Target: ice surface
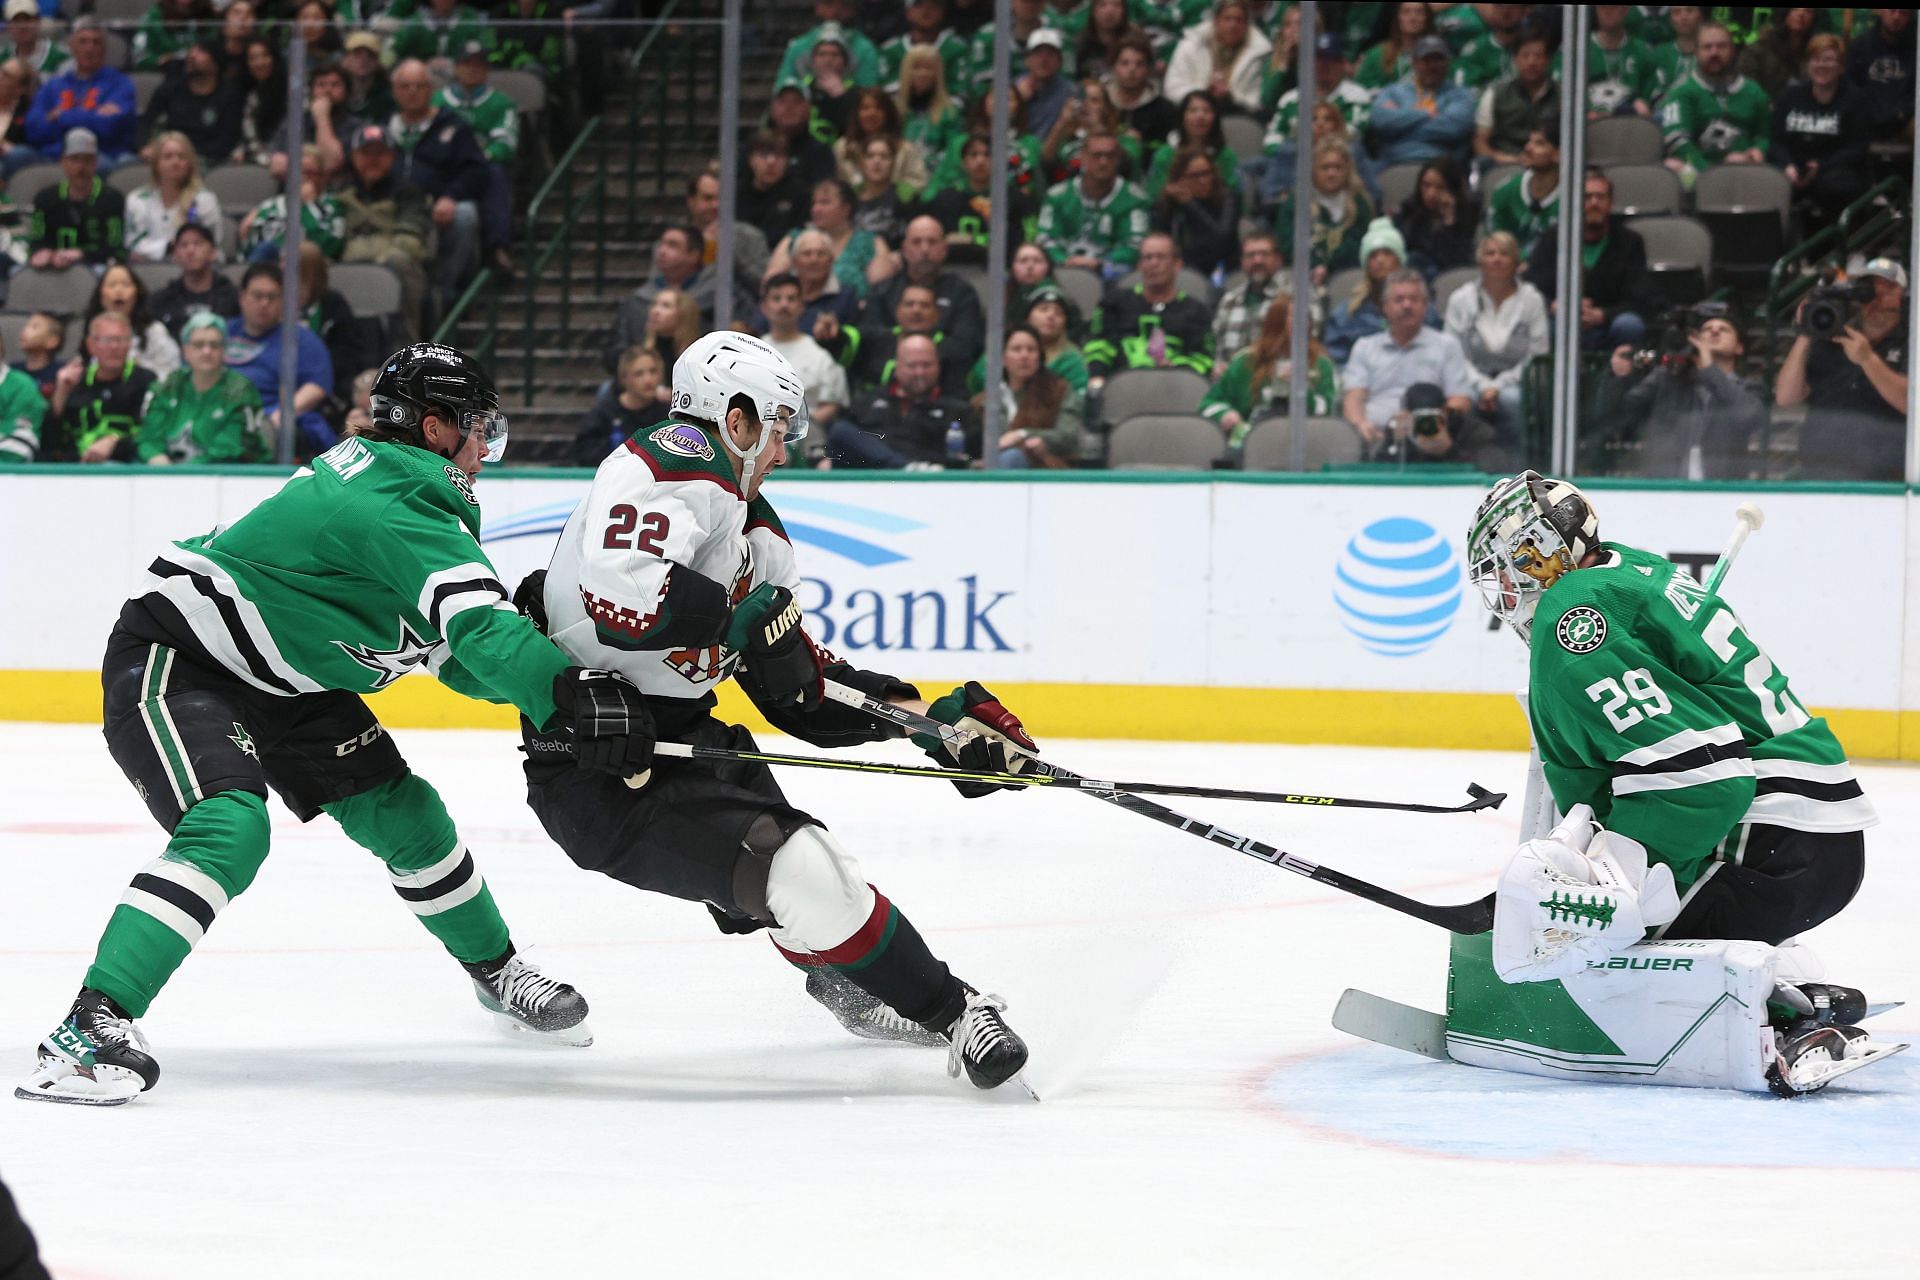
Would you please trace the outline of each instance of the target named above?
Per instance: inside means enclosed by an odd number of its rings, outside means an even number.
[[[101,1111],[0,1100],[0,1166],[63,1280],[243,1277],[858,1276],[1555,1276],[1920,1273],[1911,1208],[1920,1196],[1920,1051],[1848,1078],[1821,1097],[1792,1101],[1631,1086],[1569,1085],[1434,1063],[1343,1037],[1327,1021],[1344,986],[1440,1008],[1446,947],[1439,931],[1078,795],[1029,794],[965,802],[943,783],[787,772],[791,798],[824,818],[962,976],[1008,997],[1043,1103],[977,1092],[945,1076],[943,1054],[851,1040],[761,939],[722,938],[701,911],[578,870],[547,842],[523,804],[511,739],[494,733],[400,732],[407,758],[442,790],[524,949],[590,997],[597,1042],[590,1050],[533,1049],[495,1038],[460,972],[395,899],[378,864],[323,819],[303,828],[274,804],[275,851],[252,889],[228,910],[143,1023],[165,1070],[160,1088],[127,1107]],[[1502,754],[1201,745],[1053,743],[1049,757],[1086,774],[1457,801],[1469,780],[1516,793],[1503,813],[1439,818],[1170,801],[1308,857],[1433,901],[1464,902],[1485,892],[1514,842],[1522,760]],[[71,999],[112,903],[163,841],[90,727],[12,727],[0,734],[0,1059],[8,1083]],[[1919,889],[1920,773],[1878,766],[1863,773],[1883,817],[1863,898],[1812,940],[1834,977],[1881,999],[1920,997],[1909,905]],[[1912,1006],[1882,1018],[1881,1034],[1920,1033]]]

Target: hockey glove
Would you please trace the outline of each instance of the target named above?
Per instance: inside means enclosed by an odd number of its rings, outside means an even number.
[[[572,728],[575,763],[578,767],[620,775],[634,790],[645,786],[649,779],[655,739],[655,727],[640,690],[619,674],[605,670],[569,667],[554,680],[553,696],[563,722]]]
[[[1030,758],[1021,752],[1037,752],[1037,746],[1015,715],[1003,707],[990,691],[972,681],[936,699],[928,708],[928,716],[975,735],[956,750],[928,734],[914,734],[913,741],[940,764],[970,772],[1019,773],[1025,770]],[[995,784],[956,779],[953,784],[964,798],[978,798],[1000,790],[1019,789],[1009,784]]]
[[[735,607],[728,624],[725,642],[753,674],[755,684],[771,705],[811,711],[819,707],[824,697],[823,670],[819,652],[805,633],[803,612],[787,588],[762,583]]]

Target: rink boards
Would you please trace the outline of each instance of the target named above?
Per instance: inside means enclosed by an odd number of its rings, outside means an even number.
[[[969,678],[987,683],[1042,733],[1066,736],[1520,748],[1525,725],[1511,693],[1525,683],[1524,652],[1509,634],[1493,629],[1466,575],[1464,533],[1485,484],[1472,477],[1365,478],[1159,475],[850,478],[815,474],[780,477],[770,493],[797,553],[812,633],[844,658],[933,686]],[[1898,487],[1634,486],[1590,484],[1604,533],[1694,565],[1701,576],[1726,542],[1739,501],[1760,501],[1768,524],[1748,542],[1724,594],[1812,708],[1826,710],[1855,756],[1920,759],[1920,624],[1920,512]],[[235,519],[281,484],[284,474],[235,468],[146,474],[45,468],[0,473],[0,579],[9,618],[0,632],[0,719],[86,721],[99,714],[97,659],[116,611],[159,545]],[[508,585],[546,562],[562,525],[589,488],[586,472],[496,472],[482,479],[483,545]],[[458,698],[424,677],[409,677],[375,699],[380,715],[394,726],[511,725],[510,712]],[[745,716],[744,703],[726,690],[725,707]]]

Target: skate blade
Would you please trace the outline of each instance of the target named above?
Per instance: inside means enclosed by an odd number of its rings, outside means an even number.
[[[1861,1056],[1828,1062],[1809,1075],[1795,1081],[1796,1091],[1805,1094],[1818,1092],[1832,1081],[1904,1051],[1910,1047],[1907,1043],[1881,1044],[1871,1044]]]
[[[87,1106],[119,1106],[134,1100],[142,1090],[142,1080],[131,1072],[121,1072],[122,1079],[111,1075],[103,1079],[85,1075],[70,1064],[62,1063],[41,1068],[14,1089],[14,1097],[23,1100]]]
[[[1023,1070],[1011,1077],[1008,1083],[1016,1084],[1032,1102],[1037,1103],[1041,1101],[1040,1096],[1027,1079]]]
[[[550,1031],[543,1031],[527,1025],[503,1013],[494,1012],[490,1014],[497,1031],[504,1037],[523,1044],[545,1047],[590,1047],[593,1043],[592,1033],[585,1021],[573,1027]]]

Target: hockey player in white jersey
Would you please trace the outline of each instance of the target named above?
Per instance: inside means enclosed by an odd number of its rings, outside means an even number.
[[[586,666],[617,671],[642,688],[655,740],[751,750],[749,732],[712,716],[716,687],[732,676],[775,727],[821,747],[852,745],[897,736],[897,731],[822,696],[825,678],[892,702],[916,702],[919,691],[894,677],[857,669],[819,648],[804,629],[793,550],[761,487],[807,430],[803,385],[786,359],[758,338],[723,331],[700,338],[675,362],[671,419],[635,435],[601,464],[587,500],[572,514],[548,570],[524,583],[518,599],[564,650]],[[1003,1018],[1004,1002],[957,979],[820,821],[788,804],[765,765],[656,758],[649,772],[625,781],[575,766],[570,733],[537,731],[523,721],[530,804],[553,839],[579,864],[641,888],[707,904],[724,932],[768,930],[783,956],[806,971],[806,989],[857,1035],[949,1047],[949,1070],[991,1089],[1020,1071],[1028,1051]],[[1020,767],[1007,746],[1034,747],[1017,719],[976,683],[936,699],[927,714],[976,733],[958,754],[921,742],[938,759],[976,772]],[[966,796],[998,789],[955,781]]]

